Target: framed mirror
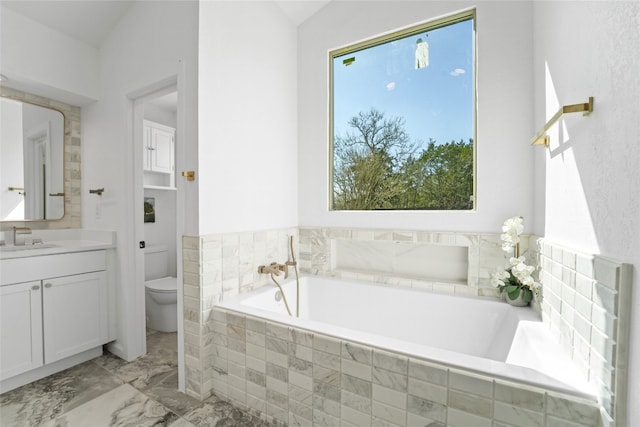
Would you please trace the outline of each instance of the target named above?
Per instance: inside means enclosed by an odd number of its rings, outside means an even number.
[[[0,97],[0,221],[29,221],[58,220],[64,217],[65,211],[64,167],[65,163],[65,117],[62,112],[53,108],[33,104],[20,100]]]

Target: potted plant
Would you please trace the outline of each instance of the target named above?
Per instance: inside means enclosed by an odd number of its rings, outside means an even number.
[[[537,294],[540,286],[535,280],[532,275],[535,271],[535,267],[525,264],[526,260],[524,256],[520,256],[520,236],[524,229],[524,219],[518,216],[506,220],[502,227],[501,242],[502,240],[502,249],[512,255],[509,260],[510,267],[506,268],[499,268],[496,272],[491,274],[491,284],[499,289],[502,293],[506,294],[506,301],[510,304],[516,306],[526,306],[533,300],[534,294]]]

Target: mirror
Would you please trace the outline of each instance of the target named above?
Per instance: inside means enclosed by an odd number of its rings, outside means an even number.
[[[61,219],[64,215],[65,196],[64,191],[64,152],[65,118],[62,112],[54,109],[12,99],[2,97],[0,107],[0,221],[24,221]]]

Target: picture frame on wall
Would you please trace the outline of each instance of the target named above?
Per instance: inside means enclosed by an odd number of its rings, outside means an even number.
[[[155,223],[155,198],[153,197],[144,197],[144,223]]]

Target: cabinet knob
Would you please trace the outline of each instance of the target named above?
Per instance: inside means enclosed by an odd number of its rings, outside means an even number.
[[[51,283],[47,283],[43,286],[46,288],[51,288],[52,286],[52,284]]]
[[[31,289],[35,291],[40,289],[40,286],[38,285],[33,285]]]

